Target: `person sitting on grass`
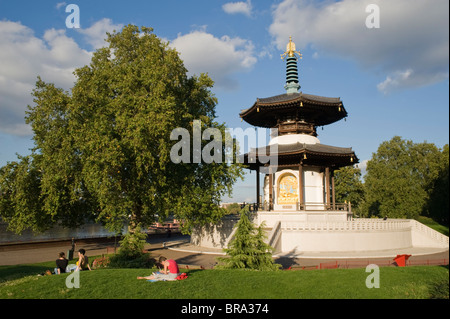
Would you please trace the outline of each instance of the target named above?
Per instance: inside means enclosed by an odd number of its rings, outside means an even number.
[[[145,277],[137,277],[137,279],[143,279],[155,281],[167,281],[176,280],[176,279],[179,274],[179,270],[178,265],[175,260],[171,259],[167,259],[166,257],[162,256],[159,259],[159,263],[165,268],[157,272],[152,274],[152,275]]]
[[[77,264],[77,266],[76,271],[85,270],[89,269],[89,272],[91,269],[89,265],[88,257],[85,255],[85,251],[84,249],[80,249],[78,252],[79,259],[76,264]]]
[[[68,265],[68,259],[65,258],[65,254],[64,252],[60,252],[59,254],[59,258],[56,261],[56,263],[55,274],[58,274],[65,273]]]

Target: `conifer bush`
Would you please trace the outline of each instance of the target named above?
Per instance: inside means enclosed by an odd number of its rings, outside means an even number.
[[[264,233],[264,222],[257,228],[249,218],[249,210],[247,205],[240,212],[240,219],[236,226],[235,238],[229,243],[229,248],[223,250],[228,257],[219,257],[218,260],[221,263],[215,268],[222,269],[243,269],[266,270],[278,270],[281,265],[274,263],[272,256],[273,248],[264,241],[266,237]]]
[[[144,252],[144,246],[146,242],[146,234],[142,232],[139,225],[134,231],[129,231],[120,242],[120,248],[118,253],[110,258],[109,267],[116,268],[149,268],[154,264],[154,260],[150,256],[150,254]]]

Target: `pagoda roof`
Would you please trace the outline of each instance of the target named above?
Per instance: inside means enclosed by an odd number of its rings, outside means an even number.
[[[240,112],[240,117],[251,125],[270,128],[274,127],[287,116],[297,117],[307,122],[312,123],[316,126],[321,126],[333,123],[346,117],[347,113],[340,98],[318,96],[300,92],[298,93],[287,93],[266,98],[258,98],[254,104],[249,108]]]
[[[337,168],[357,164],[359,161],[352,148],[338,147],[318,143],[314,144],[296,143],[290,144],[278,144],[276,149],[271,151],[271,145],[259,148],[252,148],[249,152],[244,155],[244,164],[249,165],[249,169],[255,169],[259,166],[264,166],[265,162],[267,162],[267,157],[278,157],[277,163],[283,165],[295,164],[297,165],[301,162],[306,165],[322,165],[331,166]],[[257,156],[266,156],[264,163],[258,163]]]
[[[316,153],[320,153],[334,155],[340,154],[343,155],[348,155],[355,154],[351,147],[348,148],[332,146],[319,143],[309,144],[297,142],[298,143],[286,144],[278,144],[276,148],[277,150],[273,155],[282,155],[301,152]],[[271,150],[271,145],[258,148],[252,148],[248,154],[260,154],[269,155]]]

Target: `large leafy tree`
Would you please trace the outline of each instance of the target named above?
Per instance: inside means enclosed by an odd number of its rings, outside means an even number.
[[[448,144],[443,147],[440,157],[439,161],[438,174],[436,178],[430,181],[427,187],[429,194],[429,200],[426,206],[426,210],[425,214],[433,219],[438,222],[449,226],[449,218],[450,214],[449,203],[449,148]]]
[[[340,169],[335,172],[335,191],[336,201],[342,203],[346,202],[350,202],[352,206],[352,211],[358,214],[360,213],[360,205],[364,199],[364,186],[361,179],[361,171],[358,167],[348,166]]]
[[[39,194],[41,174],[34,164],[30,156],[24,157],[19,156],[18,161],[11,162],[0,168],[0,209],[2,218],[9,223],[10,228],[15,229],[18,233],[28,228],[35,231],[39,231],[50,221],[51,217],[43,212],[43,204]]]
[[[428,143],[415,143],[411,141],[402,139],[397,136],[388,141],[381,143],[376,153],[374,153],[367,166],[367,173],[365,177],[365,188],[366,192],[365,196],[364,209],[366,215],[373,216],[403,218],[414,218],[424,213],[429,200],[430,186],[439,175],[441,152],[434,144]]]
[[[119,230],[127,220],[133,230],[139,224],[149,224],[172,214],[183,221],[186,231],[194,225],[218,220],[225,212],[217,206],[221,197],[231,190],[231,186],[242,174],[240,166],[222,161],[210,163],[174,163],[170,157],[171,148],[177,141],[171,140],[170,135],[175,128],[184,128],[191,132],[194,120],[200,120],[202,128],[216,128],[225,134],[225,125],[215,121],[215,106],[217,101],[210,90],[214,82],[205,74],[189,77],[178,53],[157,37],[150,28],[128,25],[120,32],[106,35],[109,46],[98,50],[94,53],[90,64],[75,70],[76,82],[70,93],[66,92],[39,78],[33,93],[35,105],[29,108],[26,119],[33,129],[35,146],[32,156],[32,170],[22,173],[35,172],[40,178],[28,178],[37,186],[30,190],[39,201],[33,228],[42,230],[57,222],[72,226],[85,222],[87,218],[102,222],[111,230]],[[2,196],[0,211],[3,217],[16,216],[12,229],[18,231],[27,225],[17,221],[26,219],[30,209],[27,205],[19,209],[12,196]],[[8,187],[28,197],[20,180],[13,178],[14,166],[9,165],[0,178],[2,195]]]

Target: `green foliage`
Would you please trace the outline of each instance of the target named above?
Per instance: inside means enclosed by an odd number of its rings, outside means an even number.
[[[242,175],[241,166],[225,162],[215,163],[172,163],[170,153],[175,141],[169,137],[175,128],[183,128],[191,132],[194,120],[201,120],[202,130],[208,127],[219,129],[225,139],[225,125],[215,121],[215,108],[217,100],[210,90],[214,82],[205,74],[189,77],[178,53],[155,35],[150,28],[127,25],[119,32],[107,35],[108,47],[100,48],[94,53],[90,64],[75,70],[76,80],[71,92],[65,92],[50,83],[45,83],[39,76],[33,91],[34,105],[29,107],[25,120],[32,126],[35,146],[32,156],[10,164],[0,170],[0,214],[9,224],[10,229],[17,232],[29,227],[40,231],[59,223],[68,226],[77,226],[90,219],[104,224],[110,231],[120,231],[127,220],[132,228],[139,224],[148,225],[171,215],[183,222],[184,231],[188,231],[194,225],[218,221],[226,212],[217,206],[223,196],[231,193],[233,183]]]
[[[28,228],[36,232],[46,229],[48,223],[51,223],[52,216],[44,213],[42,200],[40,196],[40,183],[42,174],[30,157],[19,157],[17,162],[12,162],[0,168],[0,215],[4,221],[8,223],[8,228],[15,231],[20,234],[24,230]]]
[[[130,230],[123,238],[120,242],[120,248],[117,254],[110,257],[108,266],[112,268],[147,268],[153,265],[153,259],[151,259],[149,254],[144,252],[144,246],[146,242],[146,234],[141,231],[140,226],[137,226],[134,230]]]
[[[248,205],[240,211],[240,219],[236,226],[236,230],[234,238],[230,243],[228,248],[224,250],[228,257],[219,257],[218,259],[222,264],[216,267],[226,269],[244,269],[267,270],[275,270],[279,269],[280,265],[274,263],[272,256],[272,252],[273,248],[264,242],[265,237],[263,228],[265,224],[262,224],[258,227],[255,226],[248,216]]]
[[[359,215],[370,217],[412,218],[417,219],[421,216],[427,216],[441,224],[448,225],[449,221],[449,180],[448,176],[449,164],[449,148],[446,144],[441,151],[434,144],[426,143],[415,143],[403,140],[397,136],[388,141],[381,143],[377,151],[368,163],[367,172],[362,183],[360,170],[352,167],[346,167],[336,171],[335,182],[336,202],[350,201],[352,205],[352,211]]]
[[[123,255],[118,254],[110,257],[109,260],[108,268],[150,268],[154,265],[155,261],[150,255],[150,254],[145,253],[141,254],[141,255],[131,259]]]
[[[226,208],[228,214],[238,214],[240,212],[241,208],[240,204],[236,203],[231,203],[233,204],[228,205]]]
[[[364,198],[364,186],[361,180],[361,173],[360,169],[352,166],[348,166],[342,168],[335,172],[335,190],[336,202],[341,203],[347,202],[351,202],[353,213],[359,214],[360,210],[359,206]]]
[[[146,243],[146,239],[147,235],[141,231],[140,225],[133,230],[130,230],[123,238],[119,243],[120,244],[119,255],[122,255],[128,258],[133,258],[137,257],[141,255],[143,250]]]
[[[442,176],[443,160],[445,156],[448,164],[448,147],[446,157],[435,145],[427,143],[415,143],[403,140],[397,136],[388,141],[382,143],[367,165],[367,173],[365,177],[365,201],[361,209],[366,216],[371,216],[399,218],[416,218],[420,215],[433,215],[429,208],[430,196],[433,192],[433,183]],[[445,189],[442,195],[448,200],[448,187],[445,195]]]
[[[426,215],[432,218],[437,222],[448,226],[450,213],[449,204],[449,146],[445,145],[439,157],[438,164],[438,172],[437,177],[428,182],[427,187],[429,198],[428,202],[425,208],[426,210]]]

